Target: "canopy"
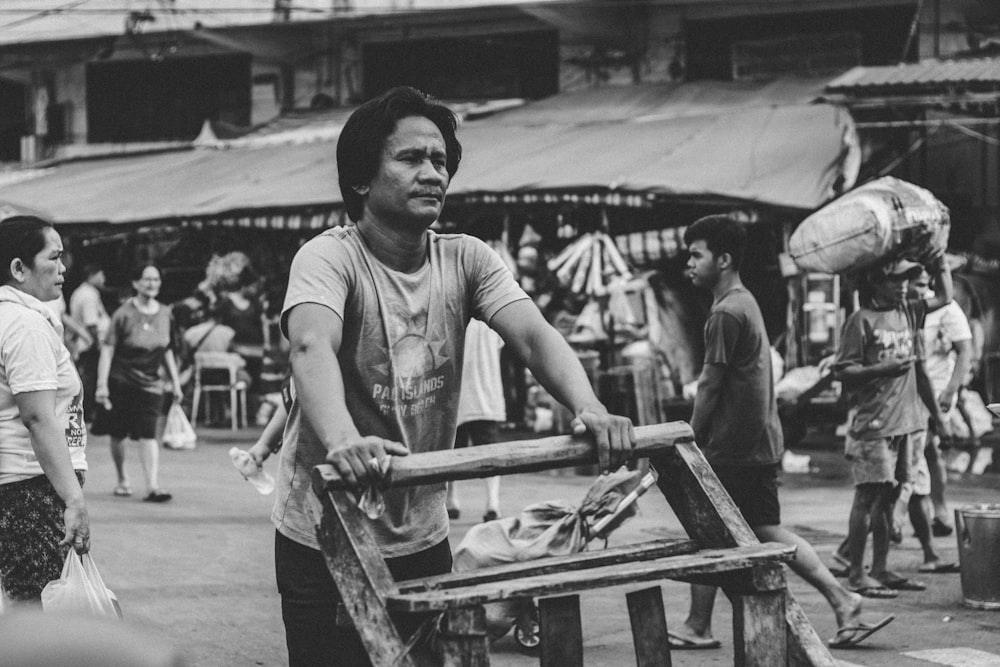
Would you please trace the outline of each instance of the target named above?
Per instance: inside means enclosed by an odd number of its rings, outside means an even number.
[[[575,196],[594,192],[623,205],[647,205],[650,200],[675,197],[728,199],[810,211],[833,197],[838,186],[851,187],[858,164],[851,156],[854,133],[849,114],[829,105],[804,103],[822,86],[822,81],[761,85],[704,83],[613,88],[561,95],[487,118],[463,123],[458,132],[464,147],[462,163],[449,192],[449,198],[486,201],[493,197]],[[0,183],[0,201],[42,211],[56,224],[91,223],[121,224],[166,221],[270,227],[325,226],[342,210],[335,163],[335,128],[325,127],[311,135],[300,128],[292,135],[269,135],[227,142],[213,142],[177,151],[76,161],[50,167],[26,180]]]

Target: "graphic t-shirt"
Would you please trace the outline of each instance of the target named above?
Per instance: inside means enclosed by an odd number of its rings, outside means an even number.
[[[163,393],[160,372],[166,351],[175,347],[174,328],[170,308],[161,304],[156,313],[151,315],[143,313],[136,307],[133,300],[129,299],[113,313],[111,325],[104,340],[105,344],[112,345],[115,349],[109,378],[151,393]]]
[[[338,359],[345,387],[346,406],[359,432],[401,442],[414,453],[452,448],[454,442],[466,326],[472,316],[487,322],[504,306],[527,297],[514,280],[510,272],[486,244],[469,236],[428,234],[428,262],[413,274],[398,273],[382,265],[370,252],[355,226],[331,229],[306,243],[293,259],[282,317],[284,332],[289,311],[301,303],[315,303],[332,309],[344,322]],[[284,432],[276,502],[272,518],[280,533],[304,545],[317,548],[313,517],[307,512],[311,469],[325,460],[326,451],[303,417],[299,403],[293,400]],[[448,522],[444,504],[445,484],[390,489],[385,495],[386,512],[371,524],[373,533],[385,557],[408,555],[437,544],[447,536]]]
[[[870,366],[891,358],[904,358],[915,355],[919,361],[923,359],[924,351],[919,328],[926,314],[926,302],[914,300],[889,309],[862,308],[851,315],[844,324],[840,347],[836,356],[834,368],[838,369],[855,364]],[[912,366],[907,373],[899,376],[874,378],[848,389],[848,401],[854,412],[849,425],[849,435],[858,440],[873,440],[911,433],[926,428],[926,413],[917,393],[916,372]]]
[[[30,433],[24,424],[15,401],[15,395],[35,391],[55,391],[55,413],[63,424],[72,465],[75,470],[87,470],[85,452],[87,436],[82,407],[82,386],[75,366],[62,338],[61,325],[39,300],[5,285],[0,290],[0,484],[14,482],[44,474],[32,447]]]
[[[943,391],[951,379],[956,363],[956,354],[952,344],[962,341],[971,341],[973,337],[968,320],[961,308],[954,300],[945,306],[926,315],[922,332],[926,357],[924,363],[926,371],[936,395]]]
[[[705,363],[724,367],[719,399],[711,419],[706,441],[698,443],[710,464],[743,465],[767,465],[780,461],[783,448],[783,437],[778,415],[772,375],[770,346],[760,309],[752,294],[741,286],[729,291],[714,303],[705,326]]]

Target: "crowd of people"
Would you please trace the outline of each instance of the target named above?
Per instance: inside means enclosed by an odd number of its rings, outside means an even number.
[[[274,509],[275,571],[290,665],[369,664],[357,632],[337,621],[340,597],[318,544],[309,507],[310,470],[325,461],[347,482],[361,486],[380,478],[386,458],[496,439],[496,425],[506,419],[499,377],[501,347],[523,364],[546,390],[572,413],[571,431],[592,434],[603,473],[628,462],[636,437],[629,418],[608,413],[566,338],[550,324],[505,263],[483,242],[470,236],[432,232],[462,155],[452,111],[410,87],[395,88],[356,109],[342,128],[336,154],[341,193],[353,224],[328,230],[304,244],[292,262],[279,326],[289,342],[291,371],[281,404],[250,453],[258,463],[280,451]],[[831,647],[854,647],[893,620],[863,621],[862,597],[888,597],[920,584],[890,570],[887,559],[895,506],[905,506],[925,549],[924,572],[948,571],[930,546],[929,535],[949,527],[937,447],[952,435],[942,414],[954,405],[969,367],[963,344],[969,337],[951,303],[951,282],[946,263],[900,260],[875,267],[864,276],[862,307],[848,319],[834,368],[852,406],[846,452],[852,463],[856,491],[842,556],[849,570],[842,584],[807,541],[782,526],[777,477],[783,449],[767,336],[759,306],[739,276],[747,241],[744,227],[731,216],[715,215],[695,221],[686,231],[688,278],[714,300],[704,331],[705,354],[691,422],[706,458],[759,539],[796,546],[790,567],[827,598],[837,622]],[[126,440],[135,440],[146,481],[144,501],[167,502],[172,495],[160,485],[157,425],[167,395],[184,396],[180,353],[201,349],[238,352],[246,361],[251,384],[259,370],[262,340],[258,276],[246,262],[222,292],[205,285],[184,317],[185,334],[178,334],[177,312],[158,301],[162,275],[154,265],[138,266],[131,280],[134,294],[109,316],[100,300],[104,274],[94,266],[69,301],[68,315],[79,327],[76,361],[64,341],[64,319],[45,303],[59,298],[65,270],[59,233],[39,218],[17,217],[0,222],[0,583],[11,600],[36,601],[45,583],[58,577],[67,550],[88,551],[91,531],[84,496],[87,432],[110,435],[119,497],[133,494],[125,464]],[[384,512],[369,524],[389,570],[397,580],[450,572],[449,519],[460,511],[457,495],[442,484],[386,490]],[[669,636],[676,649],[718,647],[711,630],[715,588],[694,585],[688,619]],[[500,516],[498,485],[489,481],[484,521]],[[871,566],[863,565],[868,532],[874,545]],[[407,637],[424,619],[412,618],[400,630]]]

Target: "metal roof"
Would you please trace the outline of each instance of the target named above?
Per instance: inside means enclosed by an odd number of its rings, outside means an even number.
[[[860,67],[853,68],[829,83],[826,87],[827,92],[842,92],[850,89],[867,88],[939,86],[945,84],[975,83],[1000,84],[1000,58],[979,58],[956,60],[926,60],[918,63],[902,64],[894,66]]]
[[[848,112],[831,105],[803,103],[814,97],[816,82],[758,86],[712,82],[597,89],[553,97],[488,118],[462,123],[458,133],[464,147],[462,164],[448,196],[484,201],[516,194],[524,201],[553,192],[610,193],[615,198],[682,197],[723,198],[812,211],[834,195],[836,184],[856,178],[845,142],[854,129]],[[87,223],[122,224],[175,220],[183,223],[231,218],[236,226],[286,227],[311,225],[302,215],[322,226],[342,206],[335,160],[336,119],[331,118],[329,135],[288,140],[289,133],[155,154],[122,156],[65,163],[45,170],[32,179],[0,184],[0,199],[13,207],[32,207],[57,224]]]

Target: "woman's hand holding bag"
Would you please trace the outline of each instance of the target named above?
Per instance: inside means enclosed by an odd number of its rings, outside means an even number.
[[[89,553],[79,556],[72,548],[67,555],[60,579],[49,582],[42,591],[41,596],[43,611],[103,616],[121,619],[122,615],[116,596],[104,583]]]

